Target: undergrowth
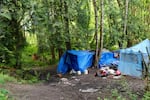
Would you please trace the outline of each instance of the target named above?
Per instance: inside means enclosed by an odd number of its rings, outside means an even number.
[[[6,82],[16,82],[17,80],[13,77],[10,76],[6,74],[0,73],[0,84],[4,84]]]
[[[1,73],[0,74],[0,85],[5,85],[6,82],[16,82],[18,81],[14,78],[8,75]],[[9,95],[9,91],[4,88],[0,88],[0,100],[13,100]]]
[[[8,100],[8,94],[9,94],[8,90],[1,88],[0,89],[0,100]]]

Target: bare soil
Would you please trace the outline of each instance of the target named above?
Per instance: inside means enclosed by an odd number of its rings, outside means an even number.
[[[140,79],[131,77],[129,76],[122,76],[122,77],[118,79],[108,78],[95,77],[94,74],[96,71],[96,69],[89,69],[89,74],[85,75],[84,74],[78,75],[70,75],[68,74],[60,78],[56,76],[56,70],[55,68],[50,70],[51,76],[49,80],[45,82],[33,84],[25,84],[13,83],[9,83],[5,84],[5,88],[9,90],[10,92],[10,96],[14,98],[16,100],[104,100],[104,98],[107,98],[109,100],[115,100],[121,96],[121,98],[126,98],[126,100],[133,100],[133,98],[138,98],[135,100],[141,100],[142,96],[143,98],[144,90],[144,81]]]

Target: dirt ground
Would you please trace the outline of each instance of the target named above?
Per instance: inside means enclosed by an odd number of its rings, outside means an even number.
[[[118,96],[121,98],[126,98],[126,100],[132,100],[136,97],[137,99],[135,100],[141,100],[142,96],[143,98],[144,90],[144,84],[143,80],[140,79],[127,76],[122,76],[122,77],[118,79],[108,78],[95,77],[94,74],[96,71],[96,69],[89,69],[89,74],[85,75],[84,74],[78,75],[66,75],[61,78],[56,77],[56,75],[55,71],[51,72],[51,76],[49,81],[41,83],[31,84],[23,84],[9,83],[5,84],[5,88],[9,90],[10,92],[10,96],[14,98],[16,100],[104,100],[104,98],[107,98],[109,100],[116,100],[116,98],[120,98]]]

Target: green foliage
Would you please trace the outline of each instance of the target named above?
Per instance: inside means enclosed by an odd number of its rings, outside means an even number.
[[[21,64],[25,66],[37,66],[46,65],[58,61],[58,53],[63,53],[67,48],[67,43],[70,42],[72,49],[79,50],[83,50],[87,49],[94,50],[96,45],[95,46],[94,25],[94,10],[93,6],[92,1],[88,0],[73,0],[75,1],[67,0],[8,0],[1,0],[0,13],[0,63],[3,65],[8,65],[12,67],[17,66],[20,68]],[[130,46],[150,36],[149,5],[150,4],[149,0],[133,0],[129,2],[128,14],[127,25],[127,33],[125,37],[123,33],[124,25],[125,5],[124,1],[119,0],[115,1],[104,1],[104,9],[105,13],[104,18],[104,47],[111,50],[115,50],[121,47],[121,45],[126,46]],[[45,59],[41,61],[33,61],[31,57],[33,53],[37,53]],[[98,17],[98,25],[100,21],[100,1],[98,1],[97,7],[99,12]],[[31,45],[26,45],[26,39],[29,44],[34,43]],[[100,31],[98,29],[98,34]],[[122,39],[125,38],[125,40]]]
[[[6,89],[0,88],[0,100],[8,100],[8,93],[9,93]]]
[[[40,81],[37,76],[29,75],[31,74],[26,74],[23,80],[22,78],[21,81],[23,83],[27,83],[31,84],[40,82]]]
[[[150,91],[146,91],[146,93],[145,93],[143,98],[141,99],[144,100],[150,100]]]
[[[117,89],[113,89],[111,93],[112,93],[112,97],[118,97],[118,90]]]
[[[114,98],[114,100],[126,100],[126,99],[122,97],[122,96],[118,91],[117,89],[113,89],[111,92],[112,94],[112,98]]]
[[[37,53],[37,49],[36,45],[32,44],[30,44],[24,48],[22,55],[22,60],[21,58],[22,64],[22,66],[25,68],[29,68],[33,67],[31,68],[35,67],[46,66],[50,64],[55,64],[59,61],[54,59],[51,60],[50,57],[50,53],[49,52],[45,52],[40,54]],[[39,59],[35,60],[32,58],[33,54],[37,54],[38,58]]]
[[[35,72],[37,71],[31,72],[28,70],[16,70],[14,74],[16,75],[14,75],[17,81],[17,82],[23,84],[21,83],[25,84],[23,83],[27,83],[31,84],[40,82],[39,77],[40,73]]]
[[[46,80],[49,80],[50,76],[50,74],[49,72],[46,76]]]
[[[8,0],[10,1],[6,0],[8,1],[1,1],[1,5],[0,20],[0,37],[3,37],[1,38],[0,39],[0,47],[3,47],[0,49],[0,53],[3,53],[0,61],[2,63],[9,64],[15,66],[20,66],[21,64],[20,60],[21,56],[21,51],[23,47],[24,47],[26,43],[25,38],[23,35],[23,31],[21,23],[22,19],[23,19],[26,7],[23,3],[24,1],[25,0],[19,1],[21,0],[16,1]],[[21,9],[18,9],[19,8]]]
[[[22,60],[23,64],[21,65],[26,66],[28,67],[29,65],[30,67],[34,65],[35,63],[36,62],[32,60],[32,55],[37,52],[37,49],[35,45],[33,44],[31,45],[29,45],[24,48],[22,55]]]
[[[9,13],[5,12],[4,12],[0,14],[0,16],[8,19],[9,20],[11,20],[11,15]]]
[[[18,81],[14,78],[6,74],[0,73],[0,84],[4,84],[6,82],[15,82]]]

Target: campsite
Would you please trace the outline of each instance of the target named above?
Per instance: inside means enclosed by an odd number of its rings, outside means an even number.
[[[150,19],[150,0],[0,0],[0,100],[150,100]]]
[[[72,50],[64,53],[61,58],[58,64],[54,66],[50,66],[44,69],[38,68],[40,69],[34,69],[34,71],[28,70],[30,71],[26,75],[39,73],[39,74],[37,78],[41,80],[41,82],[32,84],[21,84],[12,82],[8,82],[8,83],[4,85],[0,85],[2,87],[8,90],[9,92],[8,98],[10,99],[21,100],[103,100],[107,99],[116,100],[132,100],[134,99],[139,100],[143,99],[145,94],[145,89],[147,84],[148,83],[143,80],[143,75],[142,71],[139,71],[143,69],[142,64],[141,55],[140,58],[138,53],[135,57],[136,50],[137,51],[141,51],[147,53],[146,49],[140,48],[140,46],[145,47],[143,46],[150,48],[150,41],[147,39],[132,47],[124,49],[119,51],[123,51],[124,55],[126,50],[127,56],[123,55],[122,57],[120,52],[119,54],[122,58],[123,59],[118,59],[118,54],[116,59],[116,52],[103,52],[99,61],[99,67],[101,68],[94,68],[93,69],[92,64],[94,53],[90,51],[78,51]],[[114,68],[115,64],[117,67],[121,72],[121,74],[117,74],[113,71],[112,73],[112,69],[109,69],[108,66],[112,67],[112,63]],[[105,71],[104,68],[107,68],[108,73],[103,76],[102,75],[99,70],[101,70]],[[130,65],[130,67],[126,66],[127,67],[122,67],[122,65]],[[51,76],[47,78],[48,73],[51,73]],[[147,60],[148,55],[146,56],[145,54],[145,59]],[[129,54],[128,56],[129,53],[131,58],[129,60]],[[84,72],[86,69],[88,72]],[[150,97],[146,97],[144,98],[148,98]],[[80,73],[77,72],[80,71]],[[35,72],[37,73],[32,73]]]

